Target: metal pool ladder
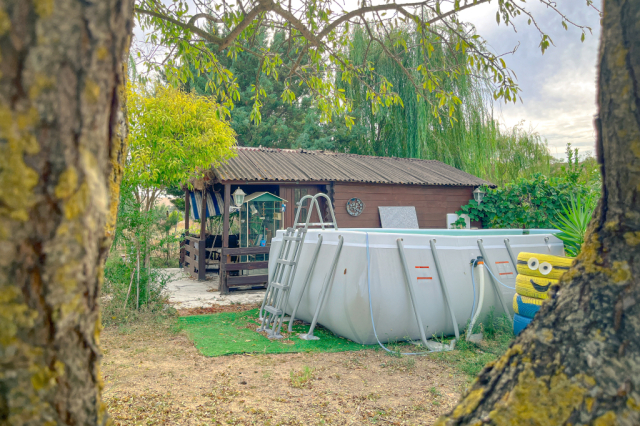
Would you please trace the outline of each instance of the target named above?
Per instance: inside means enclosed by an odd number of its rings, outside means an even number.
[[[287,229],[283,237],[274,272],[270,276],[266,292],[260,310],[259,317],[261,324],[257,331],[261,332],[266,331],[269,339],[279,339],[283,337],[280,333],[291,288],[295,275],[305,237],[309,227],[330,227],[337,231],[338,227],[330,198],[324,192],[313,195],[305,195],[297,204],[297,209],[294,221],[294,226]],[[332,222],[324,222],[318,202],[318,197],[326,198],[331,216]],[[305,222],[297,222],[306,199],[310,199],[309,207]],[[320,222],[310,223],[314,205]],[[315,266],[319,249],[314,252],[313,266]],[[308,274],[304,287],[310,279]]]

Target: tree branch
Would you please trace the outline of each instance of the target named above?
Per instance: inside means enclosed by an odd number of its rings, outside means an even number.
[[[248,27],[258,15],[269,10],[269,3],[259,2],[257,7],[253,9],[246,14],[243,19],[222,41],[218,46],[218,50],[221,51],[225,49],[231,45],[244,29]]]
[[[276,13],[286,20],[292,25],[313,45],[319,48],[322,44],[320,41],[321,37],[319,38],[314,35],[296,16],[281,7],[276,3],[270,0],[267,4],[270,6],[270,10],[274,11]]]
[[[189,21],[188,20],[187,25],[194,25],[197,20],[201,18],[205,18],[210,21],[217,23],[223,23],[222,19],[216,18],[207,13],[200,13],[191,17]]]
[[[318,36],[318,38],[322,39],[341,24],[350,19],[371,12],[391,10],[398,10],[402,7],[414,7],[421,6],[427,3],[427,1],[423,1],[425,2],[401,4],[386,4],[366,7],[362,7],[346,14],[345,14],[327,26]],[[490,0],[482,0],[482,2],[488,1]]]
[[[197,35],[212,43],[221,44],[224,40],[203,30],[192,24],[185,23],[164,14],[157,12],[145,9],[139,7],[135,7],[134,10],[137,13],[157,18],[166,21],[182,28],[190,31]]]

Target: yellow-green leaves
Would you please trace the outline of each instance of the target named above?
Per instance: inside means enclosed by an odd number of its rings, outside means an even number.
[[[221,107],[210,98],[188,93],[170,86],[158,86],[152,91],[148,91],[141,87],[130,87],[127,104],[130,122],[129,153],[124,173],[123,184],[145,188],[157,188],[184,183],[195,174],[203,175],[204,171],[234,155],[235,134],[227,122],[221,120]]]

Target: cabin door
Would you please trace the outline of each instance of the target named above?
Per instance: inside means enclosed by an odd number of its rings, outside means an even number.
[[[314,195],[321,191],[317,185],[292,185],[290,186],[280,186],[280,197],[286,199],[286,210],[284,213],[284,228],[293,226],[298,202],[303,197],[306,195]],[[305,205],[300,214],[299,221],[302,222],[306,219],[308,212],[309,201],[305,201]],[[317,213],[314,212],[311,219],[311,222],[317,222],[319,221]],[[324,207],[324,203],[320,203],[321,211]]]

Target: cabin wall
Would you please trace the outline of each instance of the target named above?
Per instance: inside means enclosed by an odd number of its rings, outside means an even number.
[[[446,213],[454,213],[473,198],[472,192],[474,188],[469,186],[437,186],[378,184],[346,183],[336,182],[333,186],[333,193],[334,207],[337,221],[339,228],[381,228],[378,206],[415,206],[419,225],[420,228],[446,228]],[[346,205],[347,201],[354,197],[362,200],[365,206],[362,215],[355,217],[347,214]]]

